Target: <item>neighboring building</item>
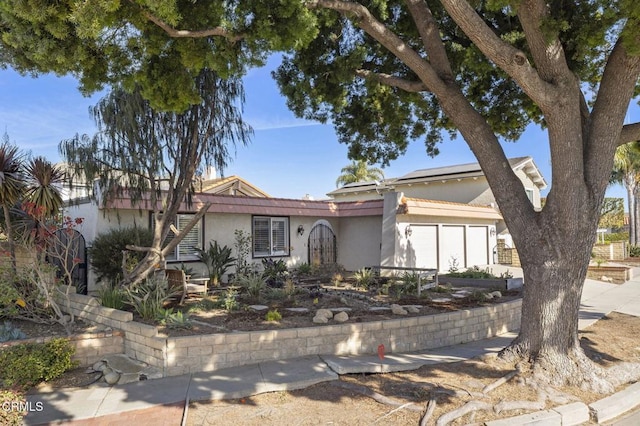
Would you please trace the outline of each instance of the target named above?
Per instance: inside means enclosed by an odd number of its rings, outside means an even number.
[[[182,205],[174,226],[181,230],[206,202],[212,203],[205,215],[167,259],[169,266],[178,267],[182,261],[204,273],[204,267],[197,262],[196,248],[206,248],[213,239],[221,245],[234,246],[234,230],[241,230],[251,234],[253,242],[251,256],[254,263],[266,258],[282,258],[291,267],[304,263],[316,264],[337,263],[352,271],[371,266],[394,266],[437,269],[446,272],[454,261],[460,268],[494,263],[499,227],[503,223],[483,174],[473,164],[444,168],[420,170],[396,179],[390,179],[378,185],[374,183],[348,185],[329,194],[334,200],[283,199],[270,197],[263,191],[238,177],[203,179],[195,184],[198,191],[192,198],[192,206]],[[133,205],[129,199],[117,199],[103,207],[94,200],[68,207],[66,215],[85,218],[81,231],[89,247],[97,234],[113,228],[134,225],[148,227],[151,223],[151,212]],[[544,187],[544,180],[529,157],[511,160],[511,164],[523,181],[524,189],[531,192],[534,205],[539,205],[539,190]],[[89,291],[97,285],[89,274]]]

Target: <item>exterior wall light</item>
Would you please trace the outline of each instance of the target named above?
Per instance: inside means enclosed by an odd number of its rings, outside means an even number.
[[[407,225],[405,229],[405,237],[408,238],[412,235],[412,230],[411,225]]]
[[[302,236],[303,235],[305,230],[304,231],[304,227],[302,224],[298,226],[297,230],[297,234],[300,236]]]

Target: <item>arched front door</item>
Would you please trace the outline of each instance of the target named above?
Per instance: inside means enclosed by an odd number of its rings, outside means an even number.
[[[337,262],[336,238],[334,233],[329,224],[324,221],[322,221],[315,224],[311,230],[309,235],[308,246],[308,256],[310,265],[317,265],[332,264]]]

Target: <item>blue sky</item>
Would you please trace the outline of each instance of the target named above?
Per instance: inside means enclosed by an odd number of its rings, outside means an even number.
[[[325,194],[335,188],[335,181],[342,167],[349,163],[346,145],[339,144],[332,126],[298,119],[287,109],[286,104],[270,74],[279,62],[274,56],[264,68],[250,70],[245,79],[246,102],[244,118],[255,130],[253,141],[246,147],[239,146],[235,157],[224,172],[225,176],[238,175],[275,197],[300,198],[308,194],[317,199],[325,198]],[[0,133],[7,132],[12,142],[35,155],[42,155],[54,162],[61,161],[57,148],[60,141],[72,137],[77,133],[94,133],[95,126],[87,110],[97,102],[101,95],[97,94],[89,98],[83,97],[78,90],[76,80],[71,77],[42,76],[38,78],[24,77],[11,70],[0,70]],[[417,169],[477,161],[462,139],[450,140],[440,145],[440,155],[434,158],[428,157],[421,142],[413,142],[405,155],[394,161],[384,170],[387,177],[397,177]],[[504,147],[509,157],[532,156],[548,183],[551,182],[550,157],[546,134],[532,125],[517,143],[505,142]],[[608,190],[608,196],[623,197],[625,192],[620,185]],[[634,104],[629,120],[640,121],[640,114]]]

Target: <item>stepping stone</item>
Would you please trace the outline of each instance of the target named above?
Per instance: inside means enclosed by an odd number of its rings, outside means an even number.
[[[448,303],[452,301],[452,299],[450,298],[437,298],[430,300],[434,303]]]
[[[304,313],[309,312],[309,309],[305,308],[286,308],[287,311],[299,313]]]
[[[268,306],[262,305],[250,305],[249,308],[255,311],[259,311],[257,312],[268,310],[269,308]]]
[[[340,312],[348,312],[352,311],[352,308],[344,307],[339,307],[337,308],[329,308],[329,310],[335,313]]]
[[[419,313],[420,311],[421,306],[419,305],[404,305],[403,307],[407,312],[412,313]]]
[[[371,307],[370,306],[369,311],[376,312],[387,311],[391,311],[391,308],[389,307]]]

